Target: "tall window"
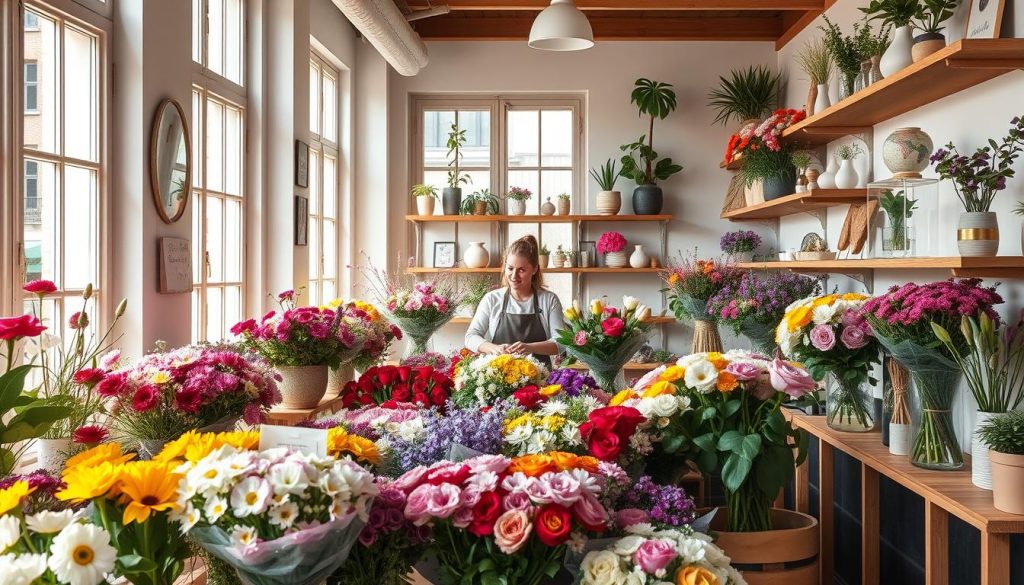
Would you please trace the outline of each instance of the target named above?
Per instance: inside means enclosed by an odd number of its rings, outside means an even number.
[[[325,303],[338,295],[339,256],[338,227],[339,192],[338,105],[339,72],[315,53],[310,59],[310,120],[311,144],[309,162],[309,236],[308,241],[309,263],[308,292],[311,304]]]
[[[101,295],[101,203],[105,192],[102,114],[106,95],[102,64],[107,53],[104,38],[99,30],[36,5],[26,5],[22,45],[24,110],[34,112],[23,117],[22,206],[20,248],[24,281],[42,278],[54,281],[61,292],[44,300],[41,317],[54,333],[61,333],[70,313],[79,310],[81,292],[90,282]],[[93,322],[99,323],[98,315],[93,314]]]
[[[449,161],[447,143],[453,124],[461,131],[465,131],[465,141],[461,147],[460,175],[468,175],[470,183],[462,184],[464,194],[485,189],[495,189],[492,173],[492,158],[491,145],[498,143],[491,131],[492,103],[467,101],[447,107],[437,107],[427,106],[421,111],[423,134],[422,148],[420,152],[420,167],[422,171],[422,182],[436,187],[439,192],[448,185]]]
[[[196,162],[193,173],[192,210],[193,225],[192,234],[194,284],[192,299],[192,337],[194,341],[214,341],[228,337],[230,327],[244,316],[244,255],[245,139],[246,91],[243,85],[242,66],[245,49],[243,30],[242,0],[193,0],[193,30],[202,33],[193,35],[193,56],[196,62],[192,96],[193,158]]]

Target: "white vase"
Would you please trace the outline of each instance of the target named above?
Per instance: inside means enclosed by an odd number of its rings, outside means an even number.
[[[910,25],[906,25],[895,29],[892,40],[888,48],[882,56],[879,66],[883,76],[887,78],[897,73],[913,63],[912,51],[913,41],[912,31]]]
[[[434,215],[435,197],[431,196],[417,196],[416,200],[418,215],[423,216],[430,216]]]
[[[309,409],[317,406],[327,391],[328,365],[312,365],[310,366],[275,366],[282,378],[279,387],[282,397],[281,407],[292,409]]]
[[[629,259],[630,266],[634,268],[646,268],[649,264],[649,258],[643,249],[643,245],[635,245],[635,248]]]
[[[71,438],[61,438],[53,439],[39,438],[36,443],[37,449],[37,458],[40,468],[47,471],[58,473],[62,470],[73,448],[73,442]]]
[[[609,268],[623,268],[629,265],[629,259],[625,252],[619,251],[621,252],[609,252],[605,254],[605,265]]]
[[[526,209],[526,205],[524,200],[509,199],[507,202],[507,209],[509,215],[525,215]]]
[[[854,168],[852,159],[846,159],[841,161],[839,169],[835,175],[835,187],[839,189],[855,189],[859,181],[859,176]]]
[[[910,449],[910,439],[911,433],[909,424],[905,424],[889,423],[889,452],[894,455],[904,456],[909,455]]]
[[[829,157],[826,169],[819,176],[817,181],[819,189],[832,189],[836,188],[835,177],[838,168],[834,157]]]
[[[988,490],[992,490],[991,462],[989,456],[989,448],[980,439],[978,435],[978,429],[997,414],[992,413],[977,411],[975,421],[974,430],[971,441],[971,455],[972,483],[977,487]]]
[[[323,399],[333,399],[339,397],[346,383],[354,378],[354,371],[351,365],[346,364],[336,369],[329,369],[327,386],[327,390]]]
[[[997,255],[999,244],[998,220],[995,212],[961,212],[959,218],[957,236],[958,250],[961,257],[992,257]]]
[[[829,86],[827,83],[817,84],[817,96],[814,103],[813,110],[815,115],[819,114],[825,110],[831,105],[829,97]]]
[[[466,250],[463,257],[463,262],[467,268],[486,268],[489,264],[489,253],[484,247],[483,242],[469,242],[469,246]]]

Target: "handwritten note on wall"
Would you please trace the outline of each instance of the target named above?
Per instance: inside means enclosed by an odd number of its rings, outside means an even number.
[[[193,283],[190,241],[186,239],[169,237],[164,237],[159,239],[159,293],[172,293],[191,292]]]

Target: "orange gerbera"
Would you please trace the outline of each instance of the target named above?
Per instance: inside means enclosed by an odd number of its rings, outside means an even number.
[[[717,378],[716,386],[719,391],[724,392],[730,392],[734,390],[738,387],[738,380],[732,373],[725,371],[720,371]]]
[[[123,463],[112,463],[108,460],[89,467],[79,466],[65,470],[62,479],[66,486],[63,490],[57,492],[56,497],[63,501],[69,501],[73,503],[81,503],[98,497],[116,495],[116,485],[121,478],[121,471]]]

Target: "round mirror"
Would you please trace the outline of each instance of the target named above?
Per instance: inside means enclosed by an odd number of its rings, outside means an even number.
[[[187,206],[191,185],[191,155],[189,133],[184,112],[180,104],[176,100],[168,98],[161,102],[155,117],[152,130],[150,156],[150,178],[154,201],[161,219],[166,223],[173,223],[181,217]]]

